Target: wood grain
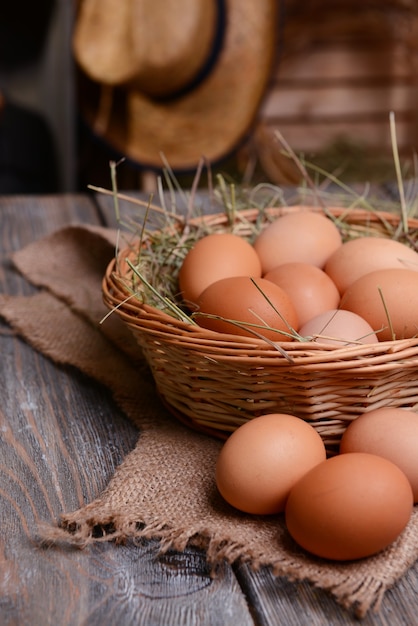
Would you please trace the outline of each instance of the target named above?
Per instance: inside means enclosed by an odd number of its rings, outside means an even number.
[[[224,566],[215,580],[210,577],[204,554],[194,550],[157,557],[157,546],[153,541],[116,547],[112,544],[98,544],[81,551],[62,548],[43,548],[35,541],[39,525],[54,523],[62,512],[72,510],[97,496],[106,485],[123,458],[135,445],[139,433],[115,406],[107,391],[72,369],[58,367],[37,353],[12,333],[6,325],[0,324],[0,434],[0,624],[21,626],[141,624],[225,624],[226,615],[233,615],[236,622],[245,626],[253,623],[246,601],[231,568]],[[86,222],[97,225],[100,221],[93,203],[84,197],[38,198],[0,198],[1,265],[0,291],[9,294],[30,294],[33,290],[10,266],[9,253],[64,224]]]
[[[417,137],[416,99],[417,95],[417,63],[416,32],[418,25],[418,14],[413,4],[391,3],[393,7],[367,3],[338,4],[323,2],[290,3],[284,24],[277,66],[273,72],[271,83],[260,111],[260,117],[266,127],[279,130],[296,153],[322,152],[343,138],[363,149],[368,148],[390,155],[389,111],[396,113],[399,151],[406,154],[414,150]]]

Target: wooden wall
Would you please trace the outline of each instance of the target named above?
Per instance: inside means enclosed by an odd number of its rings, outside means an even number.
[[[293,2],[288,4],[279,60],[272,82],[260,114],[265,127],[271,132],[278,128],[295,152],[314,153],[326,150],[330,145],[342,139],[366,148],[390,153],[391,149],[389,118],[390,110],[395,113],[397,139],[400,152],[408,154],[418,146],[418,2],[410,0],[398,2],[348,0]],[[266,135],[258,135],[261,142]]]

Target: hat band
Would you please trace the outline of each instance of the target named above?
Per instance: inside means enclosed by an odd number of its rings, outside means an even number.
[[[226,0],[215,0],[216,4],[216,21],[215,32],[211,49],[205,61],[202,65],[197,74],[187,83],[173,92],[159,96],[153,96],[153,100],[161,102],[169,102],[180,98],[193,91],[209,76],[216,64],[224,43],[227,17]]]

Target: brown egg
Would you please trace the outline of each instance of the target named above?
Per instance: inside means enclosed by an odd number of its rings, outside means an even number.
[[[418,271],[398,268],[378,270],[365,275],[353,283],[346,291],[342,297],[340,306],[361,316],[373,327],[380,341],[390,341],[395,338],[400,339],[418,336]]]
[[[273,341],[288,341],[293,338],[286,336],[298,327],[298,320],[295,308],[288,295],[279,287],[273,283],[262,278],[252,279],[247,276],[237,276],[219,280],[213,283],[206,288],[198,299],[199,314],[195,318],[199,325],[214,331],[254,337],[256,332]]]
[[[325,272],[316,266],[305,263],[297,262],[283,264],[273,269],[263,276],[264,278],[273,282],[283,289],[290,297],[295,307],[298,317],[300,326],[302,325],[314,316],[327,310],[337,308],[340,298],[338,290],[333,282]]]
[[[289,494],[285,510],[285,521],[290,534],[299,545],[311,553],[323,558],[342,561],[359,559],[378,553],[392,543],[406,527],[411,516],[413,505],[413,496],[411,486],[407,477],[394,463],[380,456],[364,453],[348,453],[332,457],[313,468],[298,481]]]
[[[312,338],[313,341],[330,345],[335,345],[341,347],[348,345],[372,343],[377,343],[378,339],[369,323],[357,314],[350,311],[338,309],[334,309],[320,313],[300,327],[299,334],[305,338]]]
[[[320,436],[312,426],[298,417],[286,414],[268,414],[251,420],[233,432],[222,448],[217,461],[216,470],[216,482],[220,493],[229,504],[242,511],[254,514],[271,514],[283,511],[290,489],[306,472],[326,458],[325,446]]]
[[[342,241],[340,233],[334,222],[322,214],[302,209],[301,211],[284,215],[268,225],[258,236],[254,243],[254,247],[261,261],[263,275],[282,264],[292,262],[303,262],[322,268],[328,259],[341,245]]]
[[[229,233],[217,233],[208,235],[199,240],[187,254],[179,271],[179,286],[184,300],[194,303],[205,288],[210,284],[222,278],[231,276],[242,275],[261,277],[261,263],[255,251],[250,243],[242,237]]]
[[[349,286],[365,274],[381,269],[391,268],[412,269],[418,270],[418,253],[402,243],[388,238],[368,236],[370,237],[361,237],[346,242],[328,259],[324,269],[339,289],[340,294],[344,293]]]
[[[414,502],[418,502],[418,413],[404,408],[388,407],[383,407],[373,410],[367,411],[351,422],[342,436],[340,444],[340,453],[363,452],[379,455],[393,462],[405,473],[411,484],[414,496]]]

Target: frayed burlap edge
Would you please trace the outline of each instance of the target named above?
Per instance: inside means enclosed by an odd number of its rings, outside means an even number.
[[[125,543],[129,540],[151,539],[159,541],[159,554],[163,554],[169,550],[183,551],[191,546],[204,550],[213,575],[216,576],[216,567],[222,560],[231,565],[248,564],[252,571],[256,571],[263,567],[269,567],[275,577],[286,577],[289,581],[297,583],[305,581],[331,594],[340,606],[352,612],[357,618],[362,619],[370,612],[378,613],[387,590],[396,583],[404,571],[392,571],[389,565],[386,580],[377,579],[372,575],[365,575],[359,579],[354,580],[350,577],[351,569],[358,566],[358,562],[341,565],[325,564],[330,571],[324,576],[324,562],[305,554],[287,537],[289,553],[276,559],[269,558],[263,551],[249,550],[248,546],[234,540],[216,536],[211,531],[197,530],[190,528],[173,528],[167,523],[156,520],[146,522],[139,520],[134,522],[126,520],[116,512],[103,510],[99,516],[95,510],[97,503],[93,502],[83,509],[64,516],[56,527],[43,527],[40,534],[43,545],[49,546],[62,543],[83,549],[92,543],[113,541],[117,544]],[[375,561],[384,557],[390,565],[392,552],[405,539],[402,535],[396,543],[380,554],[363,561],[372,567]],[[415,557],[405,564],[405,571],[414,563]]]

